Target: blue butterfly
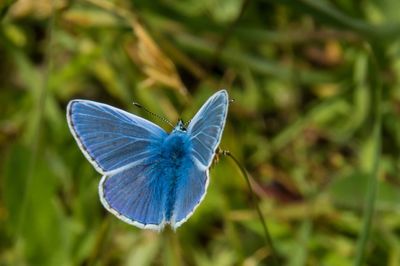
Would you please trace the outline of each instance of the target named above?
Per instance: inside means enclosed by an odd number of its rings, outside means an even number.
[[[170,134],[166,133],[163,129],[149,121],[135,115],[105,104],[86,100],[71,100],[67,107],[67,117],[69,128],[82,152],[99,173],[103,175],[98,187],[101,202],[107,210],[126,223],[142,228],[161,231],[168,223],[174,230],[182,225],[193,213],[205,196],[209,180],[209,168],[221,139],[227,115],[229,102],[227,90],[220,90],[210,97],[197,113],[186,128],[181,119]]]

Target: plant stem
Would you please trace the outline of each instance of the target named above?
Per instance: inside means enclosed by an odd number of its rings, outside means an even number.
[[[242,174],[245,179],[247,184],[250,191],[251,199],[255,207],[261,223],[264,231],[266,241],[271,251],[271,255],[273,263],[274,266],[280,265],[278,263],[278,259],[276,251],[266,223],[261,211],[254,192],[252,187],[248,176],[246,171],[235,157],[228,151],[223,151],[223,153],[231,158],[239,168]]]
[[[369,175],[363,220],[362,230],[358,240],[356,254],[354,264],[356,266],[361,266],[363,263],[365,251],[371,230],[372,220],[374,213],[377,190],[378,190],[378,185],[379,165],[381,153],[381,95],[382,87],[379,76],[379,70],[373,54],[371,51],[371,57],[373,72],[371,76],[375,77],[374,84],[371,86],[373,99],[372,106],[373,117],[374,121],[372,134],[373,142],[373,164]]]

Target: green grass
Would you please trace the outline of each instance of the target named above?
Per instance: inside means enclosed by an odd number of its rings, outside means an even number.
[[[233,0],[211,1],[121,1],[90,0],[80,1],[26,0],[0,3],[0,265],[273,265],[275,255],[281,265],[383,265],[400,266],[400,44],[398,38],[400,30],[399,5],[397,0],[351,2],[309,0],[259,1]],[[240,169],[226,156],[211,168],[211,182],[205,199],[192,217],[176,232],[168,229],[159,234],[129,226],[105,211],[98,200],[97,187],[100,177],[82,155],[68,129],[64,112],[68,101],[77,98],[89,99],[110,104],[159,123],[131,103],[136,102],[174,122],[179,118],[189,120],[207,98],[219,88],[226,88],[234,102],[230,107],[221,148],[230,151],[247,173],[255,195],[251,193]],[[257,197],[258,209],[251,201]]]

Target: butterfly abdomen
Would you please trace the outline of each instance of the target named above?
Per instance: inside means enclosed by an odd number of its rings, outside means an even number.
[[[165,202],[165,220],[169,222],[171,221],[176,201],[177,188],[179,188],[179,183],[183,181],[187,172],[188,165],[190,162],[190,153],[191,145],[190,140],[187,134],[183,132],[173,132],[167,137],[162,145],[161,154],[162,161],[160,162],[159,171],[162,173],[164,186],[168,196]]]

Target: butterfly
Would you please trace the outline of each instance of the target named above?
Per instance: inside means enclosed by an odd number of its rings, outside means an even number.
[[[98,188],[101,202],[107,210],[126,223],[145,229],[161,230],[168,224],[175,230],[189,218],[204,198],[209,182],[209,169],[221,139],[227,116],[229,101],[227,90],[220,90],[214,94],[206,101],[187,126],[180,119],[170,134],[157,125],[147,120],[109,105],[87,100],[71,100],[67,107],[67,119],[70,130],[83,154],[99,173],[103,175]]]

